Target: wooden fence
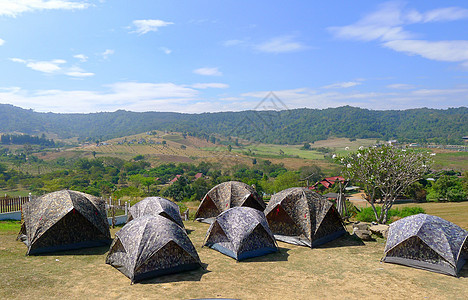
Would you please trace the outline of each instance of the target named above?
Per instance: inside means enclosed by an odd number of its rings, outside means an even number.
[[[24,197],[0,197],[0,213],[4,213],[20,211],[22,210],[22,205],[27,202],[31,201],[31,196]],[[129,203],[125,201],[121,201],[120,199],[114,199],[108,198],[110,199],[104,199],[106,203],[106,209],[108,212],[112,210],[123,211],[127,213],[129,207]]]
[[[26,196],[28,197],[11,197],[13,198],[7,197],[0,197],[0,213],[5,213],[12,212],[21,211],[22,205],[27,202],[30,201],[30,197]]]

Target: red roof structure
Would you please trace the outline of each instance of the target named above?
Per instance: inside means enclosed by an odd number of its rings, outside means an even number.
[[[201,178],[203,175],[203,173],[199,173],[195,174],[195,180]]]
[[[314,184],[310,189],[316,189],[319,184],[321,184],[327,189],[331,187],[335,182],[344,182],[345,180],[345,178],[341,176],[334,176],[332,177],[324,178],[324,179]]]
[[[176,175],[170,182],[170,184],[172,184],[176,182],[181,176],[182,175]]]

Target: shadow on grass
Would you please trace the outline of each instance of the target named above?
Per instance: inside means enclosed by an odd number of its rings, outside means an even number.
[[[265,262],[284,261],[288,261],[289,254],[287,253],[290,249],[288,248],[278,247],[278,252],[273,253],[261,256],[250,258],[240,261],[240,263],[261,262]]]
[[[208,264],[202,263],[202,268],[197,269],[195,270],[172,274],[162,276],[144,280],[136,284],[150,284],[169,283],[189,281],[200,281],[203,275],[210,272],[207,268]]]
[[[108,252],[109,250],[110,245],[108,246],[102,246],[98,247],[86,248],[71,250],[52,252],[42,253],[31,255],[34,256],[68,256],[89,255],[102,255]]]
[[[344,235],[334,240],[324,244],[318,246],[313,248],[335,248],[340,247],[359,246],[364,246],[365,244],[360,238],[354,235],[350,235],[349,233],[345,233]]]
[[[186,227],[185,231],[186,230],[187,235],[191,234],[191,233],[196,230],[191,229],[187,229]]]

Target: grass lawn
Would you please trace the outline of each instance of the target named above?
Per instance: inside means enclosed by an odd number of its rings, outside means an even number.
[[[206,265],[205,269],[170,275],[145,281],[139,284],[130,285],[130,280],[113,267],[104,264],[108,249],[104,247],[64,252],[40,256],[25,256],[26,248],[24,244],[15,240],[19,227],[19,222],[0,222],[0,298],[59,298],[142,299],[146,298],[157,299],[219,298],[262,299],[386,299],[421,298],[442,299],[465,299],[468,292],[468,266],[464,267],[459,278],[434,273],[392,264],[380,263],[385,243],[384,239],[363,243],[348,236],[329,243],[321,247],[312,249],[279,242],[280,252],[238,263],[231,258],[209,248],[200,248],[209,225],[191,221],[184,223],[202,261]],[[113,236],[118,229],[111,230]]]
[[[391,208],[401,208],[406,206],[415,207],[422,207],[427,214],[438,216],[456,224],[468,231],[468,200],[463,202],[441,202],[437,203],[433,202],[419,203],[414,203],[394,204]],[[359,207],[370,207],[370,204],[364,201],[360,201],[359,203],[354,202],[353,204]]]
[[[458,225],[468,231],[468,201],[463,202],[459,202],[437,203],[424,203],[398,204],[394,207],[417,206],[421,207],[425,210],[427,214],[435,215],[445,219],[454,223]]]
[[[445,152],[441,153],[437,153],[434,157],[434,167],[437,169],[451,169],[463,172],[464,171],[468,171],[468,152]]]

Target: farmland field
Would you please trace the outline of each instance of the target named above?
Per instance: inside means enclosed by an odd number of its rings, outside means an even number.
[[[441,169],[451,169],[464,172],[468,170],[468,152],[464,152],[444,151],[442,152],[436,151],[435,161],[434,168]]]
[[[376,139],[359,139],[351,141],[346,138],[333,138],[313,143],[310,150],[302,150],[303,145],[281,145],[254,143],[250,144],[246,141],[241,141],[240,146],[233,146],[230,153],[225,145],[214,144],[205,140],[188,136],[184,137],[178,133],[167,134],[159,132],[155,135],[149,135],[144,133],[106,141],[99,145],[89,144],[61,151],[45,152],[36,155],[47,162],[58,158],[72,159],[80,157],[94,157],[111,156],[129,160],[138,155],[143,155],[153,165],[172,162],[177,163],[183,162],[196,163],[204,161],[217,163],[219,161],[224,169],[239,164],[251,165],[253,158],[269,160],[275,163],[283,163],[287,168],[298,169],[302,166],[313,164],[320,166],[324,171],[332,173],[336,172],[337,166],[324,157],[326,153],[331,154],[345,155],[356,150],[361,146],[368,147],[376,143]],[[468,171],[468,152],[461,152],[433,149],[429,151],[436,152],[434,168],[439,169],[453,169],[459,171]],[[23,169],[33,174],[37,174],[38,170],[43,172],[52,170],[50,166],[44,165],[39,168],[24,164]]]

